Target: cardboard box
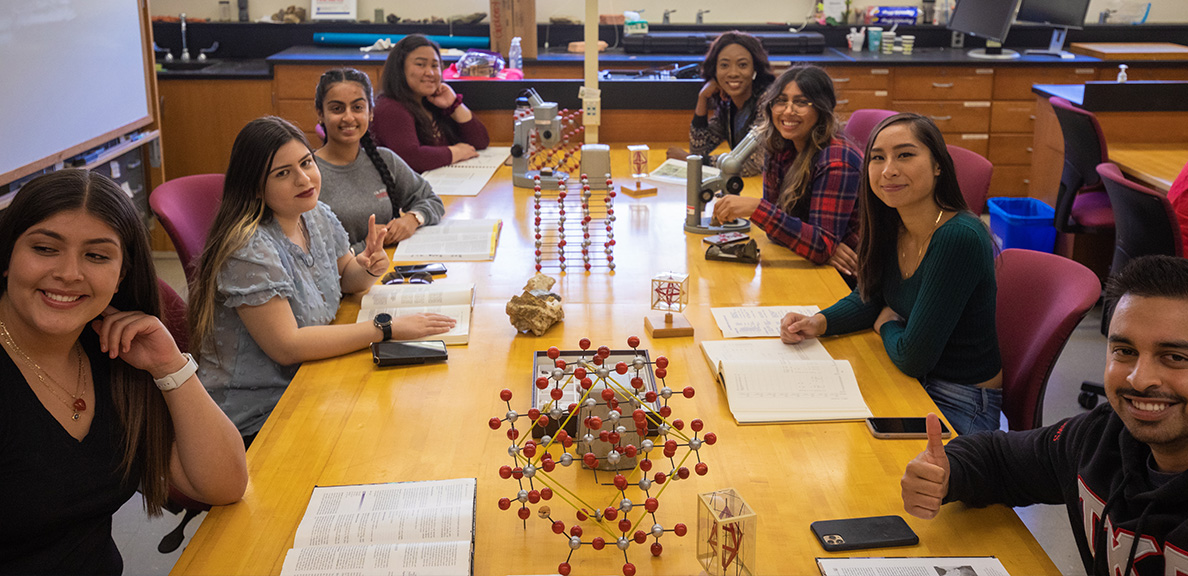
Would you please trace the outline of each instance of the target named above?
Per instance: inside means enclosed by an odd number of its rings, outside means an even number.
[[[521,40],[522,57],[526,59],[534,59],[538,56],[536,13],[535,0],[490,0],[490,28],[491,50],[498,52],[507,58],[512,38],[519,36]]]

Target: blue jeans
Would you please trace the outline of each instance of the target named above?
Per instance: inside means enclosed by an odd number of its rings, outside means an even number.
[[[1000,418],[1003,392],[999,389],[988,389],[970,385],[956,384],[927,376],[922,382],[923,387],[959,435],[986,430],[998,430],[1000,426]]]

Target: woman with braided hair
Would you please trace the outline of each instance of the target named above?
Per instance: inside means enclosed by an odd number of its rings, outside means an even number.
[[[377,224],[385,228],[384,245],[390,245],[411,236],[419,226],[439,223],[444,211],[442,201],[434,193],[429,183],[388,148],[377,147],[369,129],[373,113],[371,82],[366,74],[353,68],[331,69],[323,74],[316,89],[315,102],[319,123],[325,133],[325,145],[315,152],[315,158],[322,175],[321,200],[331,207],[347,231],[352,248],[358,252],[362,250],[367,235],[369,218],[374,214]]]

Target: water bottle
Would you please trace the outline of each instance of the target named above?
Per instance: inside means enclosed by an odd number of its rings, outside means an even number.
[[[512,39],[509,51],[509,68],[522,69],[523,63],[522,59],[521,38],[517,36]]]

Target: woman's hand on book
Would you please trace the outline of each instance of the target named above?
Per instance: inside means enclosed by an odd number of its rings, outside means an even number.
[[[415,216],[411,213],[404,213],[406,214],[392,220],[387,224],[386,233],[384,240],[384,245],[391,245],[411,237],[418,227],[419,223]]]
[[[780,340],[786,344],[795,344],[808,339],[816,338],[825,332],[827,322],[824,316],[820,314],[809,316],[796,313],[788,313],[780,322]]]
[[[434,313],[418,313],[394,318],[392,322],[392,340],[409,340],[446,332],[454,328],[456,320],[448,316]]]

